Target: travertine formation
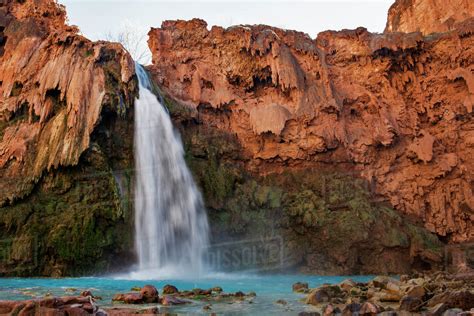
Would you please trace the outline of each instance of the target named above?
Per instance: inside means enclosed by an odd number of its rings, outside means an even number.
[[[388,19],[385,32],[420,32],[424,35],[449,31],[457,28],[459,23],[469,18],[474,17],[474,2],[470,0],[397,0],[391,7],[388,14]]]
[[[0,8],[0,172],[0,205],[28,194],[35,183],[45,171],[62,166],[76,165],[82,153],[89,147],[91,135],[100,120],[102,109],[108,106],[122,113],[134,101],[131,94],[134,74],[134,62],[121,45],[102,42],[94,43],[78,34],[78,29],[65,24],[66,14],[65,9],[54,1],[43,0],[30,1],[7,1]]]
[[[198,120],[202,123],[236,135],[245,152],[247,169],[259,175],[282,171],[287,168],[326,168],[330,165],[362,177],[372,184],[376,194],[385,199],[398,210],[422,221],[425,227],[450,241],[460,242],[474,239],[474,196],[474,124],[473,119],[474,93],[474,19],[460,21],[452,31],[424,36],[420,33],[397,33],[373,34],[362,28],[338,32],[328,31],[320,33],[315,40],[303,33],[264,26],[237,26],[226,29],[215,26],[209,30],[205,21],[195,19],[190,21],[168,21],[150,31],[149,45],[153,54],[153,64],[150,68],[158,84],[169,97],[194,109]],[[398,1],[394,7],[399,7],[407,1]]]
[[[133,114],[131,110],[137,87],[133,60],[120,44],[91,41],[78,34],[77,27],[67,26],[65,9],[53,0],[0,0],[0,234],[1,246],[0,275],[34,275],[55,276],[81,274],[116,269],[120,260],[133,260],[130,231],[132,205],[129,198],[133,163]]]

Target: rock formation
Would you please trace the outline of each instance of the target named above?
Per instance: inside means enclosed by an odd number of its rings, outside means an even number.
[[[298,169],[325,170],[330,166],[363,178],[373,186],[375,195],[384,199],[400,212],[421,221],[428,230],[451,242],[462,242],[474,239],[473,157],[473,112],[474,98],[473,75],[474,19],[457,24],[454,30],[425,37],[420,32],[373,34],[364,29],[321,32],[314,41],[306,34],[263,25],[223,28],[215,26],[209,30],[205,21],[195,19],[190,21],[168,21],[150,31],[149,43],[153,56],[152,72],[157,83],[169,98],[191,108],[199,124],[234,134],[242,148],[243,164],[252,174],[263,175]],[[398,7],[407,1],[399,1],[394,7]]]
[[[119,133],[133,135],[133,121],[129,111],[134,99],[136,88],[134,64],[130,56],[120,44],[93,42],[78,34],[78,29],[65,23],[66,17],[65,8],[50,0],[2,1],[0,5],[0,175],[0,237],[2,241],[2,253],[7,255],[0,264],[0,273],[61,275],[75,262],[78,274],[86,264],[91,268],[105,257],[105,252],[120,252],[119,247],[115,250],[115,231],[123,227],[128,206],[122,208],[113,171],[132,167],[132,137],[120,138]],[[125,194],[130,189],[124,186]]]
[[[388,15],[388,19],[385,32],[402,32],[406,33],[413,32],[420,32],[424,35],[428,35],[432,33],[437,33],[446,32],[458,28],[460,23],[470,18],[474,17],[474,3],[469,0],[398,0],[390,7]]]

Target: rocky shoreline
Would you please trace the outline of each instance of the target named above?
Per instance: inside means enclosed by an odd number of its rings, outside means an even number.
[[[347,279],[337,284],[325,284],[316,288],[310,288],[307,282],[299,282],[292,285],[292,292],[301,294],[301,298],[292,298],[301,303],[301,309],[293,312],[299,316],[362,315],[430,315],[434,316],[467,315],[474,315],[474,274],[452,275],[442,272],[428,275],[403,275],[398,278],[387,276],[378,276],[366,283],[357,282]],[[167,284],[160,291],[152,285],[147,285],[141,288],[132,288],[129,293],[117,293],[109,303],[87,289],[77,296],[49,297],[20,301],[0,301],[0,315],[96,315],[100,316],[111,315],[172,315],[179,314],[171,308],[180,305],[196,305],[205,314],[214,314],[213,304],[232,304],[236,303],[259,304],[253,300],[258,296],[255,292],[244,293],[240,291],[233,293],[226,293],[219,286],[208,289],[179,290],[176,286]],[[284,299],[278,299],[273,303],[284,307],[291,303]]]
[[[417,314],[438,316],[439,315],[474,315],[474,275],[468,274],[461,276],[451,275],[441,272],[430,275],[415,275],[411,276],[403,275],[398,279],[386,276],[378,276],[368,283],[357,283],[348,279],[336,285],[329,284],[310,290],[307,283],[298,283],[293,285],[293,291],[308,293],[305,302],[320,309],[322,315],[326,316],[331,315],[398,315]]]

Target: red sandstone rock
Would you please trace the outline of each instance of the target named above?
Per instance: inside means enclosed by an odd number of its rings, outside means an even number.
[[[474,2],[470,0],[397,0],[391,7],[388,14],[388,19],[385,32],[420,32],[426,35],[429,34],[449,31],[455,29],[458,23],[470,18],[474,17]]]
[[[354,172],[374,185],[376,194],[382,196],[401,212],[418,217],[429,230],[452,241],[474,240],[474,201],[472,184],[474,177],[474,127],[472,110],[474,97],[472,57],[474,52],[474,24],[468,21],[449,32],[424,37],[421,33],[398,33],[372,34],[363,29],[322,32],[315,41],[305,34],[262,25],[250,26],[236,26],[226,29],[214,26],[209,31],[204,21],[195,19],[190,21],[168,21],[150,31],[149,45],[153,54],[153,64],[150,68],[156,81],[169,97],[193,109],[201,123],[236,135],[243,147],[247,169],[258,174],[280,172],[288,168],[326,168],[331,165]],[[419,253],[418,248],[412,247],[413,256],[430,257],[428,252]]]
[[[101,118],[101,112],[104,107],[117,105],[125,107],[133,102],[132,91],[134,70],[133,60],[119,43],[93,42],[78,34],[77,28],[65,25],[66,15],[64,8],[51,0],[35,0],[17,1],[9,0],[0,9],[4,14],[0,20],[0,131],[0,192],[0,205],[28,194],[34,184],[45,171],[62,166],[76,165],[81,155],[89,146],[90,136]]]

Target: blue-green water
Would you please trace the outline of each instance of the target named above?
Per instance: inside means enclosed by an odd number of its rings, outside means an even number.
[[[130,292],[132,287],[140,287],[150,283],[160,290],[166,284],[173,284],[180,290],[190,290],[194,288],[208,289],[219,285],[227,293],[242,291],[246,293],[253,291],[257,294],[256,298],[234,303],[212,303],[212,311],[203,312],[202,307],[208,303],[197,301],[190,305],[168,308],[166,310],[182,314],[208,314],[212,312],[228,315],[255,314],[277,314],[296,315],[302,311],[311,311],[313,307],[307,306],[301,302],[305,295],[292,293],[292,284],[299,281],[308,282],[311,289],[326,283],[336,284],[348,278],[361,282],[368,282],[373,276],[332,276],[284,275],[255,275],[233,274],[216,274],[204,278],[183,280],[135,280],[107,277],[64,278],[60,279],[40,278],[0,278],[0,300],[19,300],[43,297],[47,295],[61,296],[78,294],[84,290],[91,290],[95,295],[103,298],[97,303],[101,306],[110,306],[112,296],[117,293]],[[274,303],[280,299],[284,299],[289,304],[283,305]],[[166,309],[161,307],[162,312]]]

